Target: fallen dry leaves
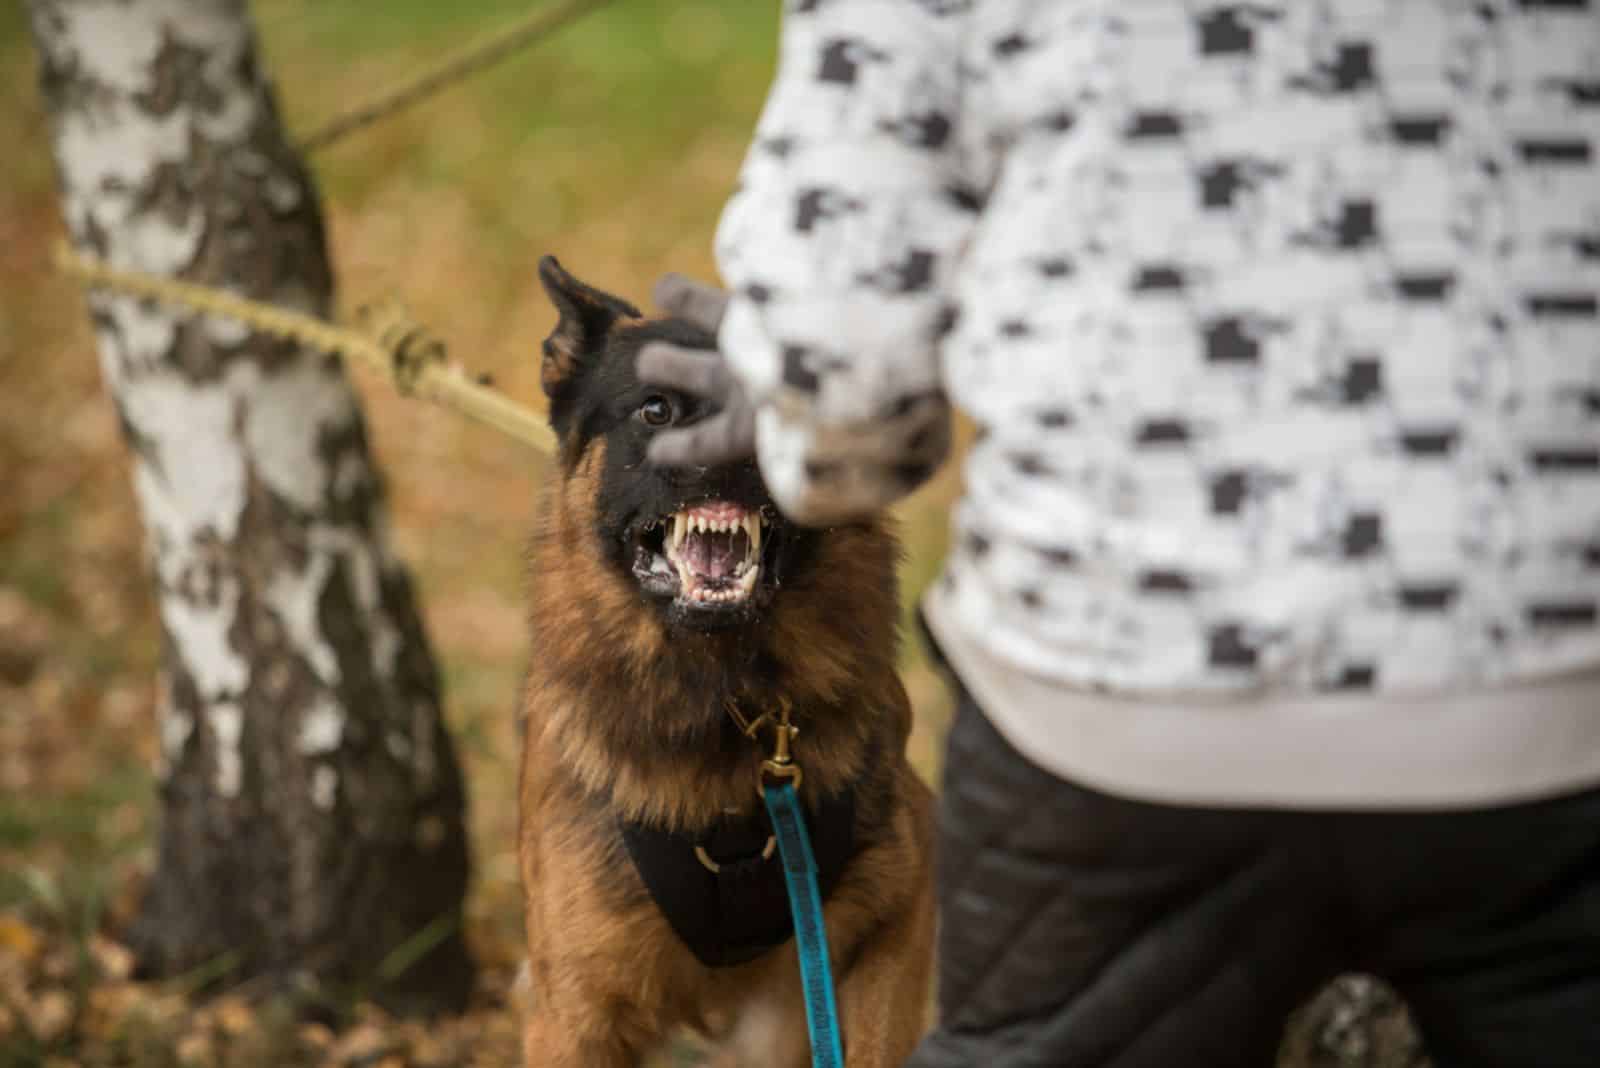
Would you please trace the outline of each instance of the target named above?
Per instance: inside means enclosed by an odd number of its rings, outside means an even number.
[[[372,1005],[359,1005],[338,1013],[330,1022],[306,1022],[281,1002],[253,1000],[247,993],[233,992],[209,999],[186,998],[173,985],[130,980],[133,959],[125,947],[100,933],[84,940],[45,924],[33,924],[12,911],[0,915],[0,1065],[128,1065],[132,1068],[259,1068],[281,1065],[314,1068],[468,1068],[519,1063],[520,1049],[512,1012],[504,999],[510,976],[488,968],[469,1013],[435,1021],[396,1020]]]

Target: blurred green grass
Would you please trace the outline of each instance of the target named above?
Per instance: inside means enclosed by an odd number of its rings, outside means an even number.
[[[652,200],[664,228],[710,230],[721,202],[715,191],[667,199],[657,196],[661,175],[677,166],[684,145],[705,138],[742,140],[750,128],[771,72],[776,25],[774,5],[619,0],[562,30],[556,37],[477,77],[374,137],[359,133],[318,160],[326,195],[356,209],[390,178],[398,162],[417,183],[467,197],[485,245],[497,254],[516,257],[539,235],[592,215],[623,198]],[[343,63],[374,74],[341,93],[284,94],[291,128],[310,128],[388,82],[376,72],[423,66],[523,14],[529,5],[497,0],[442,4],[403,0],[357,15],[350,5],[281,0],[261,6],[266,51],[285,87],[316,78],[315,72]],[[662,238],[641,230],[636,254],[658,254]]]

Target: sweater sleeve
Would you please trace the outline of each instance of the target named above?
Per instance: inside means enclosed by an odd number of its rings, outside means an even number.
[[[967,178],[959,122],[961,5],[917,0],[834,0],[791,6],[785,18],[778,74],[716,239],[720,271],[733,295],[720,334],[721,350],[757,405],[756,434],[759,463],[774,498],[792,519],[813,524],[846,520],[877,510],[915,488],[938,467],[949,447],[949,408],[939,385],[938,347],[956,317],[948,282],[976,218],[979,198]]]

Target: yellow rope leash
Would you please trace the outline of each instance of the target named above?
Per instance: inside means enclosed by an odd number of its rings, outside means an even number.
[[[555,452],[555,440],[544,415],[474,380],[459,366],[448,361],[443,344],[428,334],[391,301],[363,314],[364,330],[341,327],[310,316],[206,286],[137,271],[116,269],[63,243],[57,245],[53,258],[58,270],[88,286],[155,300],[205,314],[231,318],[261,332],[343,357],[357,359],[385,377],[399,393],[433,401],[487,425],[547,455]]]
[[[551,35],[580,16],[604,6],[613,0],[569,0],[538,10],[479,44],[465,49],[431,69],[365,103],[326,122],[300,140],[299,147],[308,154],[329,146],[348,135],[406,108],[485,70]]]

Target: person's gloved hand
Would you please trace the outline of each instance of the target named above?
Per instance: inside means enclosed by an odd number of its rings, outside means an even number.
[[[643,346],[636,363],[640,380],[698,397],[717,410],[713,416],[683,428],[666,430],[656,435],[647,450],[650,462],[664,466],[708,466],[733,462],[753,457],[755,413],[737,377],[730,372],[721,353],[714,349],[693,349],[658,341]],[[662,311],[687,320],[716,335],[728,302],[727,293],[677,274],[667,274],[655,285],[654,302]]]

